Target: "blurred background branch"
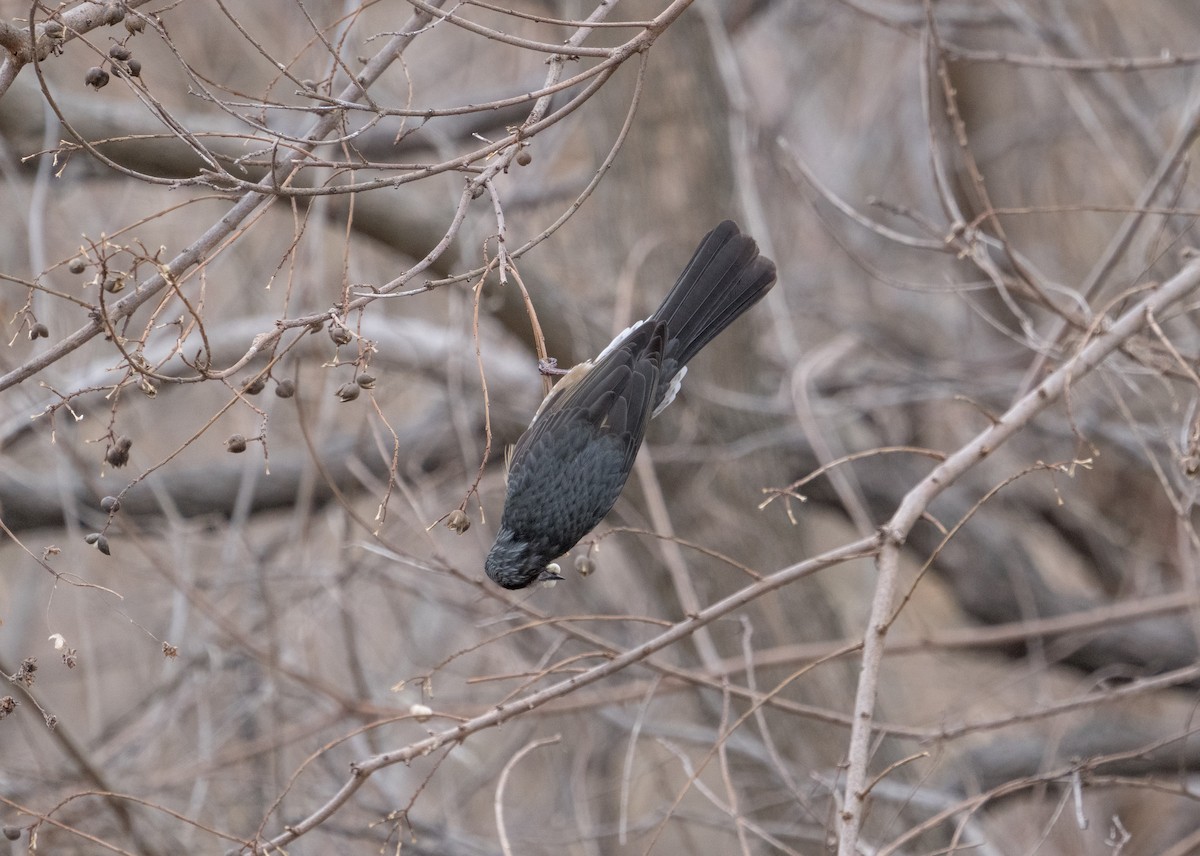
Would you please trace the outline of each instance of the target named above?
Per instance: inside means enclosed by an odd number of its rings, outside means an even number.
[[[7,215],[0,237],[0,296],[8,346],[0,356],[0,567],[0,824],[16,846],[48,852],[264,852],[286,840],[288,853],[728,853],[1185,853],[1200,833],[1195,802],[1200,333],[1193,296],[1156,311],[1096,368],[959,473],[913,520],[884,589],[868,548],[917,484],[1138,303],[1194,262],[1197,21],[1181,4],[1022,0],[995,3],[735,0],[524,0],[518,3],[31,3],[0,0],[0,170]],[[589,356],[659,303],[699,236],[724,217],[737,218],[780,267],[780,287],[694,363],[679,402],[655,421],[634,478],[607,522],[563,561],[567,581],[514,598],[487,583],[480,568],[504,491],[503,449],[526,425],[542,391],[532,329],[562,366]],[[854,714],[873,597],[888,634],[867,658],[871,728]],[[855,722],[861,739],[849,785],[863,797],[846,826],[846,767]]]

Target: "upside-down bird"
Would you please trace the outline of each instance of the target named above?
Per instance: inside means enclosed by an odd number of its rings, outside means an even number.
[[[504,588],[521,589],[535,581],[561,579],[549,565],[591,531],[612,508],[626,483],[650,420],[674,400],[689,362],[704,346],[766,294],[777,279],[775,263],[759,254],[757,244],[731,221],[724,221],[705,236],[657,312],[620,333],[599,355],[570,369],[548,394],[514,448],[509,463],[505,503],[496,539],[484,562],[487,575]]]

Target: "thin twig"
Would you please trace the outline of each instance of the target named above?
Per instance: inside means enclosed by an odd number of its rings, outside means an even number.
[[[504,820],[503,801],[504,793],[510,773],[525,755],[540,747],[558,743],[561,739],[561,734],[550,737],[532,741],[520,749],[503,767],[498,777],[493,806],[499,840],[499,845],[504,856],[512,856],[513,852]]]

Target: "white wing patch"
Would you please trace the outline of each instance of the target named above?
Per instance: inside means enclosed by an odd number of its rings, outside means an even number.
[[[643,319],[634,323],[616,336],[601,352],[592,362],[598,362],[618,347],[636,330],[650,319]]]
[[[654,410],[651,415],[652,419],[658,416],[668,405],[672,403],[680,389],[683,380],[688,368],[684,366],[677,372],[671,380],[662,400]]]

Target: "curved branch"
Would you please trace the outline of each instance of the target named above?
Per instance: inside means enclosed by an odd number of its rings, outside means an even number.
[[[254,843],[254,853],[273,853],[318,826],[338,811],[375,772],[398,763],[407,763],[448,745],[463,742],[473,734],[502,724],[510,719],[618,673],[689,636],[696,631],[776,590],[821,570],[877,553],[880,541],[876,536],[848,543],[823,554],[782,569],[726,597],[692,616],[674,624],[661,634],[594,667],[547,687],[496,706],[484,713],[397,750],[373,756],[352,764],[350,777],[330,799],[307,817],[288,826],[286,830],[268,841]]]
[[[883,542],[877,558],[878,578],[864,639],[863,658],[855,703],[842,810],[839,814],[839,856],[855,856],[868,792],[867,784],[875,701],[886,638],[899,581],[901,551],[910,531],[933,501],[941,493],[1031,422],[1040,411],[1066,395],[1072,382],[1087,375],[1147,324],[1150,317],[1191,294],[1200,284],[1200,260],[1193,260],[1172,278],[1117,319],[983,431],[949,457],[907,493],[891,519],[881,527]]]

